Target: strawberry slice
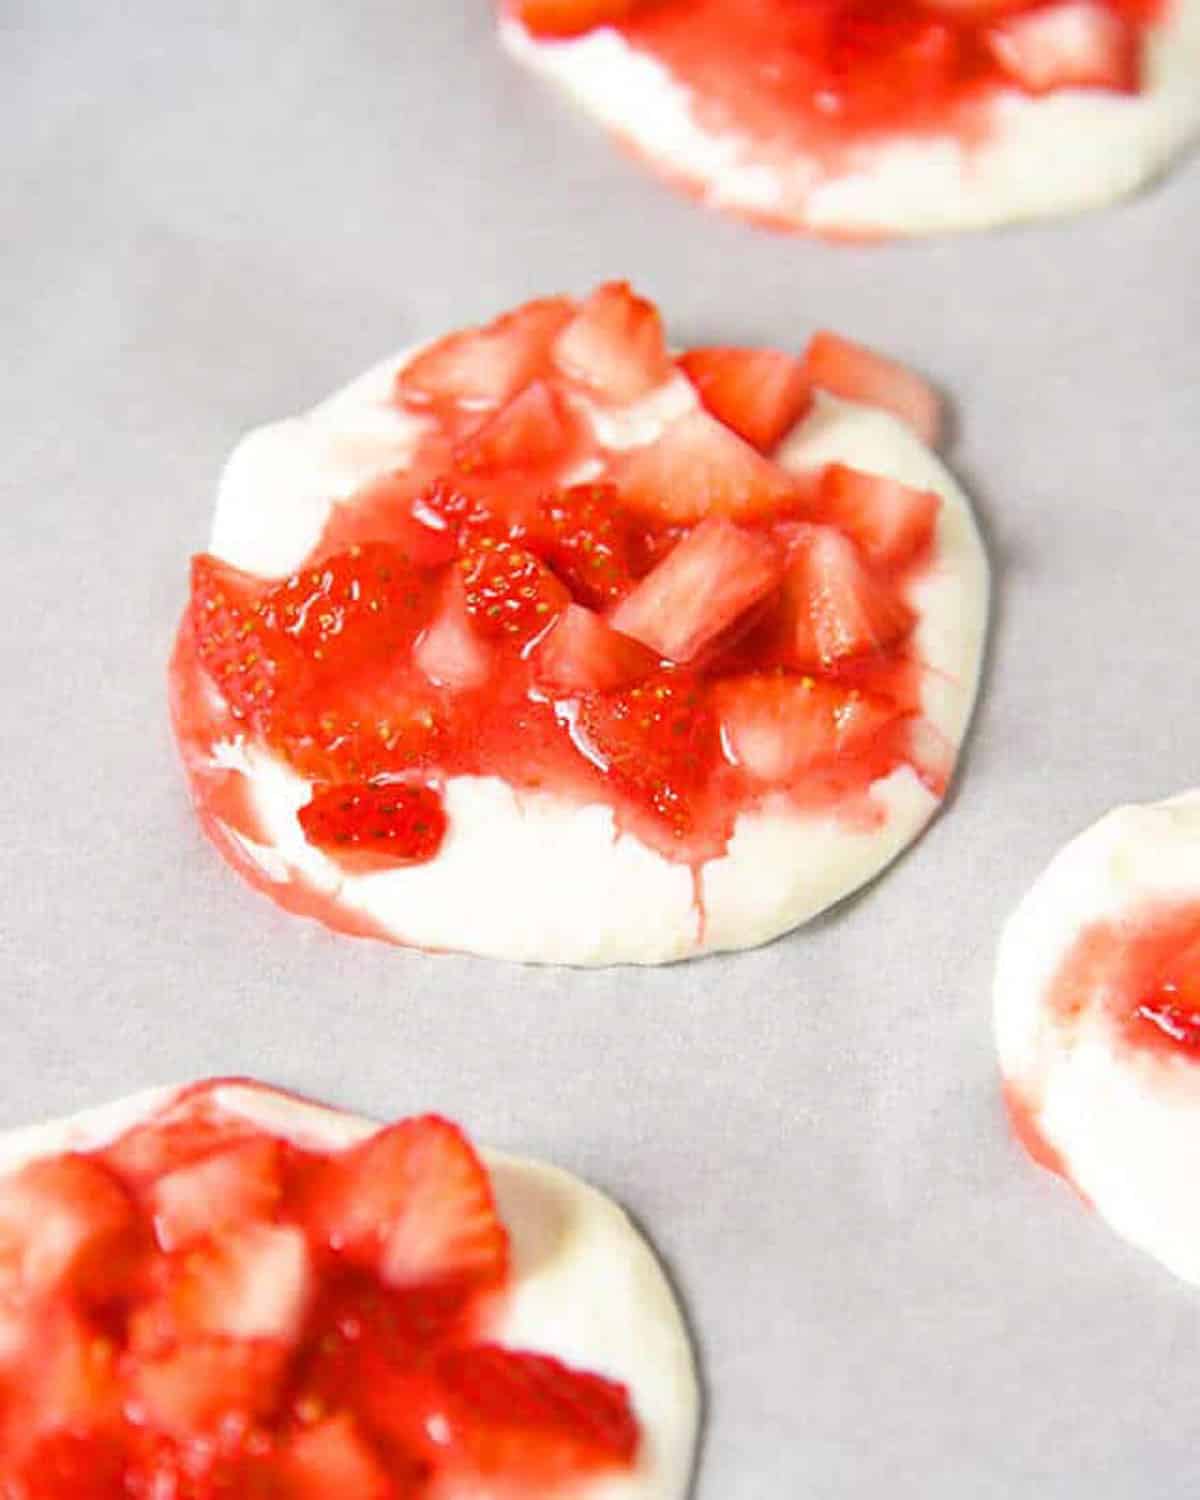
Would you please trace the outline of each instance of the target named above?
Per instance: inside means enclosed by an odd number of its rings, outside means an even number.
[[[400,1496],[378,1457],[349,1414],[343,1413],[293,1435],[278,1462],[277,1471],[285,1486],[279,1500],[400,1500]]]
[[[554,692],[572,694],[587,691],[608,691],[628,686],[647,677],[657,669],[659,662],[654,653],[638,642],[614,629],[589,609],[572,603],[538,645],[534,657],[535,679]]]
[[[264,615],[263,601],[270,586],[209,554],[199,554],[192,561],[190,618],[198,657],[232,712],[255,727],[263,727],[282,688],[307,686],[307,669],[297,644],[280,636]]]
[[[319,1242],[376,1271],[393,1287],[412,1287],[457,1281],[479,1290],[495,1285],[504,1276],[508,1258],[508,1236],[498,1217],[487,1172],[464,1135],[454,1124],[430,1115],[399,1122],[330,1164],[320,1178],[309,1223]]]
[[[309,844],[333,853],[360,849],[386,855],[389,861],[398,864],[416,864],[430,861],[438,852],[446,835],[447,821],[440,793],[431,787],[405,783],[385,782],[339,784],[314,791],[309,802],[296,814]]]
[[[652,444],[632,451],[619,465],[616,476],[622,500],[634,511],[670,523],[693,523],[711,515],[742,519],[770,516],[790,497],[794,486],[791,477],[708,413],[698,409],[679,418]]]
[[[775,589],[782,575],[783,560],[779,548],[769,536],[746,529],[726,520],[712,518],[701,523],[625,598],[612,615],[613,627],[642,642],[660,657],[682,664],[692,661]]]
[[[490,675],[493,655],[491,648],[475,629],[467,609],[463,579],[453,572],[446,581],[440,605],[431,622],[414,647],[413,658],[415,665],[432,684],[456,692],[468,692],[483,685]]]
[[[887,699],[816,679],[778,674],[730,678],[715,685],[715,701],[721,725],[722,742],[729,759],[763,781],[778,782],[790,779],[818,763],[861,751],[896,717],[896,709]]]
[[[563,38],[581,35],[597,27],[615,23],[628,18],[645,4],[645,0],[515,0],[515,13],[519,21],[534,35],[549,38]]]
[[[134,1206],[118,1180],[99,1164],[79,1155],[63,1155],[34,1162],[0,1182],[0,1299],[19,1307],[68,1283],[83,1296],[101,1300],[120,1291],[131,1266],[131,1258],[140,1242]]]
[[[241,1342],[212,1339],[181,1344],[159,1358],[142,1359],[128,1356],[129,1415],[136,1425],[149,1426],[186,1441],[212,1432],[227,1420],[245,1424],[269,1414],[278,1402],[287,1362],[287,1349],[269,1342]]]
[[[1135,94],[1139,86],[1139,47],[1136,27],[1099,0],[1067,0],[1063,3],[1022,11],[998,20],[984,32],[984,42],[1003,71],[1029,94],[1038,95],[1065,88],[1095,88]]]
[[[937,493],[912,489],[894,480],[865,473],[841,464],[832,464],[823,472],[817,496],[817,507],[821,516],[849,534],[872,564],[895,567],[905,564],[927,547],[932,537],[941,501]]]
[[[531,551],[506,540],[496,541],[485,535],[465,549],[459,563],[465,589],[466,608],[475,626],[485,637],[503,640],[522,648],[544,633],[570,601],[566,590]]]
[[[595,609],[620,600],[633,583],[632,562],[634,539],[630,518],[622,511],[616,486],[604,483],[574,485],[541,498],[527,526],[528,542],[568,586],[579,601]]]
[[[936,446],[942,426],[941,401],[935,390],[915,372],[867,348],[827,331],[821,331],[814,335],[805,353],[803,367],[810,385],[847,400],[885,409],[906,423],[927,446]]]
[[[566,298],[537,299],[483,327],[459,331],[434,343],[409,362],[396,377],[397,398],[416,407],[436,405],[475,407],[499,407],[509,400],[536,377],[545,363],[552,342],[574,313],[574,304]]]
[[[793,539],[782,589],[791,664],[804,668],[817,668],[893,646],[912,628],[913,615],[899,598],[870,569],[851,540],[834,527],[805,525],[792,528]]]
[[[278,1142],[264,1138],[242,1143],[161,1176],[150,1191],[149,1200],[157,1242],[164,1251],[177,1250],[238,1223],[271,1218],[282,1196],[281,1153]]]
[[[445,1421],[448,1433],[445,1449],[449,1465],[461,1465],[479,1475],[546,1484],[561,1483],[582,1474],[633,1467],[640,1440],[627,1388],[596,1375],[574,1371],[554,1358],[484,1344],[445,1350],[437,1361],[436,1375],[443,1393]]]
[[[561,331],[553,347],[553,360],[562,372],[606,402],[622,404],[638,400],[670,378],[673,368],[667,354],[661,316],[654,304],[636,295],[625,281],[603,284],[584,302],[573,320]]]
[[[764,453],[772,452],[806,412],[811,402],[811,392],[800,361],[780,351],[766,349],[702,348],[687,352],[678,360],[708,412]]]
[[[529,385],[472,433],[456,450],[455,458],[460,469],[467,474],[517,469],[539,469],[566,461],[577,438],[577,428],[562,398],[546,382],[538,380]]]

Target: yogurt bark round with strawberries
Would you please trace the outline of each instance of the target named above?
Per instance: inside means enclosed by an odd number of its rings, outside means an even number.
[[[777,351],[706,348],[671,356],[656,309],[616,282],[584,299],[549,298],[385,363],[307,415],[251,434],[233,455],[221,484],[210,550],[194,561],[192,595],[172,666],[173,716],[196,804],[207,832],[243,873],[282,904],[343,929],[424,947],[572,964],[653,963],[761,943],[804,921],[871,878],[918,834],[943,796],[974,700],[987,606],[987,567],[967,501],[932,452],[938,399],[913,373],[832,334],[817,334],[802,359]]]
[[[1008,1103],[1015,1130],[1036,1161],[1062,1174],[1115,1230],[1189,1282],[1200,1283],[1200,1211],[1191,1188],[1200,1165],[1200,792],[1192,791],[1162,803],[1116,809],[1062,849],[1037,881],[1010,920],[1001,939],[995,982],[995,1028]]]
[[[775,225],[837,236],[902,235],[979,227],[1080,210],[1117,199],[1154,179],[1200,130],[1200,0],[832,0],[524,0],[501,0],[501,35],[514,56],[561,86],[648,161],[711,205]]]
[[[309,1500],[684,1500],[692,1465],[699,1402],[689,1342],[671,1292],[647,1245],[615,1204],[563,1171],[475,1150],[456,1126],[430,1115],[383,1127],[240,1080],[146,1093],[94,1112],[0,1136],[0,1492],[17,1500],[105,1500],[197,1494]]]

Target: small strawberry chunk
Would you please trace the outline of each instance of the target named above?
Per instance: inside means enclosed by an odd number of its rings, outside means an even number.
[[[22,1362],[24,1375],[19,1400],[22,1424],[32,1433],[47,1433],[60,1430],[97,1431],[114,1424],[120,1412],[120,1387],[118,1378],[116,1345],[104,1333],[66,1306],[57,1306],[41,1317],[33,1329],[33,1341]]]
[[[612,282],[599,287],[582,305],[574,319],[562,331],[554,344],[553,359],[563,373],[609,403],[624,404],[640,399],[669,378],[673,370],[667,353],[661,317],[653,304],[635,294],[626,282]]]
[[[520,22],[534,35],[547,38],[563,38],[581,35],[595,28],[625,20],[644,4],[646,0],[515,0],[515,13]]]
[[[279,722],[272,728],[271,741],[294,768],[311,781],[335,783],[385,780],[416,769],[427,769],[435,763],[444,740],[443,718],[427,693],[406,689],[386,678],[377,685],[363,686],[342,685],[333,699],[325,703],[303,702],[279,717]]]
[[[309,844],[333,853],[360,850],[382,854],[397,864],[416,864],[430,861],[438,852],[446,835],[447,821],[440,793],[432,787],[393,781],[339,784],[315,790],[309,802],[296,814]]]
[[[459,561],[465,590],[466,608],[476,627],[486,637],[504,640],[521,648],[544,633],[570,601],[566,590],[533,553],[515,543],[484,537],[467,547]]]
[[[796,527],[783,583],[783,606],[788,625],[790,663],[803,668],[817,668],[891,647],[912,628],[913,615],[887,584],[872,572],[851,540],[840,531],[826,526]]]
[[[894,116],[898,100],[907,98],[934,101],[954,82],[959,53],[957,30],[941,21],[901,5],[880,5],[877,0],[844,0],[834,11],[826,44],[824,89],[835,112],[857,125]]]
[[[534,379],[543,368],[552,341],[573,315],[574,305],[565,297],[535,300],[485,326],[454,333],[428,347],[406,365],[396,378],[397,397],[415,406],[442,405],[473,407],[500,407]]]
[[[391,1500],[399,1498],[381,1462],[350,1416],[344,1413],[295,1433],[276,1465],[284,1484],[281,1500]]]
[[[1067,0],[1063,3],[1027,10],[1002,18],[985,31],[985,42],[998,64],[1025,91],[1037,95],[1065,88],[1093,88],[1128,93],[1136,92],[1139,84],[1139,53],[1136,27],[1099,0]]]
[[[680,664],[691,662],[774,590],[782,576],[782,553],[770,536],[742,528],[727,520],[712,518],[701,523],[625,598],[611,617],[614,628],[642,642],[659,656]]]
[[[626,1387],[593,1374],[577,1372],[553,1358],[485,1344],[446,1350],[437,1361],[436,1373],[444,1395],[448,1461],[482,1475],[554,1483],[599,1470],[630,1468],[636,1459],[640,1437]]]
[[[715,687],[715,701],[721,724],[722,742],[729,760],[766,782],[786,781],[820,762],[859,751],[897,716],[892,703],[867,693],[807,677],[780,675],[753,675],[724,680]]]
[[[565,460],[570,454],[576,431],[569,412],[560,396],[544,381],[535,381],[476,429],[456,450],[456,462],[465,474],[518,469],[540,469]]]
[[[508,1236],[498,1217],[487,1172],[464,1135],[449,1122],[430,1116],[401,1121],[330,1164],[320,1181],[309,1222],[318,1241],[375,1270],[393,1287],[410,1287],[461,1281],[478,1288],[492,1286],[504,1276],[508,1255]]]
[[[269,1414],[278,1402],[287,1361],[287,1349],[267,1342],[247,1343],[215,1339],[180,1344],[159,1358],[130,1359],[128,1383],[130,1393],[129,1414],[137,1425],[146,1425],[182,1439],[192,1439],[217,1428],[226,1419],[235,1418],[244,1423]]]
[[[270,1218],[279,1203],[282,1192],[280,1148],[276,1141],[265,1138],[238,1144],[160,1177],[149,1192],[156,1239],[161,1249],[172,1252],[238,1223]]]
[[[862,472],[841,464],[832,464],[823,472],[816,503],[821,517],[849,534],[872,564],[895,567],[905,564],[924,549],[931,540],[941,502],[937,493],[912,489],[894,480]]]
[[[589,609],[572,603],[538,645],[534,658],[536,680],[554,692],[572,694],[587,691],[609,691],[625,687],[645,678],[655,671],[659,663],[655,654],[640,643],[614,629]]]
[[[814,335],[805,353],[803,367],[810,385],[847,400],[884,409],[906,423],[927,446],[936,446],[942,425],[941,401],[935,390],[912,370],[869,349],[830,332],[822,331]]]
[[[616,476],[622,500],[638,513],[670,523],[693,523],[711,515],[745,519],[769,516],[790,497],[794,485],[789,475],[758,453],[752,446],[706,412],[698,410],[680,417],[652,444],[632,451],[620,465]]]
[[[194,556],[192,566],[190,619],[199,660],[234,714],[261,728],[284,684],[296,685],[305,671],[302,654],[295,643],[280,637],[264,616],[263,601],[270,586],[209,554]]]
[[[22,1466],[17,1488],[13,1493],[22,1500],[113,1500],[126,1495],[125,1479],[126,1471],[125,1456],[119,1443],[113,1439],[96,1435],[58,1431],[40,1440]]]
[[[446,582],[440,606],[430,624],[415,645],[413,655],[415,665],[433,685],[455,692],[467,692],[482,686],[491,674],[492,650],[475,629],[467,610],[463,580],[457,573],[452,573]]]
[[[632,585],[632,557],[634,542],[630,520],[621,507],[615,485],[595,483],[571,486],[541,498],[528,524],[528,544],[545,560],[580,602],[597,609],[620,599]]]
[[[678,361],[697,391],[707,411],[763,453],[772,452],[806,412],[812,396],[800,361],[780,351],[730,348],[700,348],[684,354]]]

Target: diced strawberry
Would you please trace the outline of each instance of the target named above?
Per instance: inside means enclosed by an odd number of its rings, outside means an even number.
[[[629,686],[654,672],[659,663],[654,653],[638,642],[614,629],[589,609],[572,603],[538,645],[534,658],[536,680],[553,691],[571,694],[586,691],[608,691]]]
[[[897,716],[890,701],[853,689],[815,679],[779,674],[730,678],[715,685],[715,700],[721,724],[722,743],[730,760],[763,781],[782,782],[825,760],[858,752]]]
[[[727,520],[712,518],[701,523],[623,600],[611,617],[613,627],[644,643],[660,657],[679,663],[689,663],[772,592],[782,578],[782,552],[769,535],[745,529]]]
[[[280,1149],[278,1142],[263,1138],[239,1144],[159,1177],[150,1192],[150,1205],[158,1246],[167,1251],[174,1251],[238,1223],[270,1218],[277,1207],[282,1193]]]
[[[21,1500],[112,1500],[126,1495],[125,1480],[126,1468],[124,1451],[116,1439],[97,1435],[57,1431],[40,1440],[22,1465],[16,1490],[11,1492]]]
[[[431,766],[436,760],[446,732],[442,714],[427,693],[421,693],[387,680],[376,686],[343,686],[334,699],[317,705],[310,699],[278,715],[270,740],[298,772],[315,782],[369,781]]]
[[[467,547],[460,560],[467,610],[475,625],[485,636],[504,640],[521,648],[544,633],[570,601],[566,590],[533,553],[515,543],[484,537]]]
[[[120,1289],[129,1268],[130,1255],[140,1241],[134,1206],[118,1180],[98,1163],[75,1154],[38,1160],[0,1181],[0,1299],[19,1307],[68,1283],[83,1296],[102,1299]]]
[[[923,11],[899,5],[880,5],[877,0],[844,0],[833,13],[824,58],[827,72],[823,87],[836,113],[858,124],[894,115],[898,100],[913,98],[928,102],[937,99],[954,81],[959,57],[956,29]]]
[[[210,1339],[180,1344],[159,1358],[130,1358],[127,1376],[130,1393],[129,1413],[133,1420],[185,1440],[216,1429],[225,1419],[236,1418],[244,1422],[269,1414],[278,1402],[287,1361],[287,1349],[271,1343]]]
[[[771,452],[806,412],[811,402],[811,392],[800,361],[782,352],[767,349],[703,348],[686,352],[678,361],[694,386],[708,412],[762,452]]]
[[[784,611],[788,622],[790,663],[803,668],[816,668],[892,646],[912,628],[913,615],[887,584],[872,572],[853,543],[843,532],[828,526],[796,526],[783,584]]]
[[[550,38],[561,38],[581,35],[597,27],[618,22],[627,18],[644,4],[646,0],[514,0],[515,15],[533,35]]]
[[[204,1339],[265,1340],[288,1345],[297,1340],[314,1291],[314,1274],[305,1233],[294,1226],[251,1223],[214,1238],[211,1242],[167,1259],[160,1268],[165,1284],[160,1295],[141,1304],[134,1317],[134,1335],[138,1348],[151,1352],[176,1340],[194,1341]]]
[[[684,673],[663,672],[627,690],[589,695],[582,700],[576,731],[590,747],[590,756],[623,792],[655,814],[675,837],[683,837],[694,825],[693,797],[702,790],[719,753],[716,724],[702,683]]]
[[[927,546],[933,534],[941,501],[935,492],[914,490],[892,479],[859,471],[841,464],[832,464],[823,473],[816,501],[821,516],[849,534],[872,563],[897,567],[911,560]]]
[[[399,1498],[380,1459],[348,1414],[342,1413],[308,1429],[298,1431],[289,1441],[276,1466],[285,1486],[281,1500],[391,1500]]]
[[[278,635],[263,615],[263,601],[270,586],[206,553],[193,557],[190,616],[199,660],[235,715],[260,728],[284,685],[296,686],[306,670],[298,645]]]
[[[527,525],[528,543],[547,562],[580,602],[597,609],[622,598],[632,584],[632,556],[634,541],[630,520],[621,507],[615,485],[595,483],[571,486],[541,498]]]
[[[112,1340],[66,1305],[57,1305],[44,1313],[33,1328],[33,1341],[24,1358],[21,1398],[23,1423],[30,1433],[48,1433],[58,1430],[99,1431],[116,1422],[120,1408],[120,1389],[117,1366],[117,1348]]]
[[[417,569],[436,569],[451,561],[457,548],[444,525],[431,525],[429,513],[415,514],[416,505],[430,482],[424,463],[416,459],[412,468],[403,468],[375,476],[344,499],[336,501],[322,534],[321,550],[334,552],[378,542],[394,544]],[[448,442],[443,461],[450,461]]]
[[[822,331],[814,335],[805,353],[803,367],[810,385],[847,400],[887,410],[909,426],[927,446],[936,446],[942,425],[941,401],[935,390],[912,370],[869,349],[830,332]]]
[[[639,1447],[639,1431],[626,1387],[593,1374],[578,1372],[549,1357],[483,1344],[446,1350],[437,1361],[436,1375],[444,1394],[447,1435],[444,1452],[449,1463],[485,1476],[499,1475],[508,1481],[560,1483],[601,1470],[632,1467]]]
[[[535,300],[485,326],[454,333],[425,349],[404,367],[397,378],[396,387],[399,398],[416,406],[443,404],[467,407],[497,407],[509,400],[540,374],[552,342],[574,313],[574,304],[565,298]]]
[[[395,864],[415,864],[430,861],[439,850],[446,834],[447,821],[440,793],[430,786],[396,782],[342,783],[314,791],[309,802],[299,809],[297,816],[308,843],[331,852],[363,850],[385,855]]]
[[[661,317],[653,304],[637,296],[626,282],[610,282],[598,288],[581,306],[576,316],[560,333],[553,347],[553,359],[562,372],[607,402],[623,404],[643,397],[670,377],[673,368],[667,354]]]
[[[546,382],[538,380],[527,386],[461,443],[456,451],[456,463],[466,474],[518,469],[540,469],[566,460],[576,439],[576,425],[561,397]]]
[[[627,455],[615,474],[623,502],[639,513],[671,523],[692,523],[713,515],[741,519],[769,516],[788,499],[794,486],[790,476],[708,413],[698,409],[679,418],[654,442]]]
[[[463,579],[456,573],[452,573],[445,584],[440,605],[431,622],[414,646],[413,662],[432,684],[456,692],[468,692],[481,686],[489,677],[492,664],[492,650],[474,627],[467,610]]]
[[[494,1285],[505,1273],[508,1254],[508,1236],[498,1217],[487,1172],[464,1135],[450,1122],[430,1116],[406,1120],[385,1130],[329,1165],[319,1184],[309,1223],[318,1239],[358,1263],[373,1267],[391,1286],[402,1287],[462,1281],[478,1288]]]
[[[1095,88],[1129,93],[1136,92],[1139,84],[1139,47],[1136,27],[1099,0],[1062,0],[1058,3],[1027,10],[999,19],[984,32],[986,45],[1003,70],[1025,91],[1037,95],[1064,88]]]

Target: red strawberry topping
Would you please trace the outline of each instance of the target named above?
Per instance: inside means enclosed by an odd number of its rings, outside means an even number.
[[[885,409],[908,425],[927,446],[937,446],[942,423],[941,402],[936,392],[915,372],[860,345],[828,332],[818,332],[811,341],[804,357],[804,371],[812,386],[847,400]]]
[[[584,304],[556,340],[552,357],[562,372],[604,400],[622,404],[635,401],[666,381],[672,373],[660,315],[651,303],[633,293],[627,283],[617,282],[601,286]]]
[[[426,862],[435,856],[446,834],[446,818],[439,793],[426,786],[386,781],[357,784],[339,784],[316,791],[297,816],[308,840],[318,847],[333,851],[357,849],[386,854],[392,862],[407,864]]]
[[[568,602],[567,591],[532,552],[509,541],[494,542],[486,537],[465,550],[460,561],[467,611],[481,634],[503,640],[520,647],[543,634]]]
[[[560,38],[580,35],[595,27],[626,19],[646,4],[646,0],[516,0],[516,12],[523,25],[536,35],[549,38]]]
[[[678,361],[711,414],[765,454],[771,452],[804,415],[812,399],[809,384],[800,360],[779,351],[724,348],[704,348],[689,351]]]
[[[769,462],[725,425],[701,410],[681,417],[653,443],[631,453],[618,470],[618,483],[623,501],[637,512],[662,522],[692,524],[712,514],[737,519],[766,518],[787,505],[794,487],[790,475]]]

